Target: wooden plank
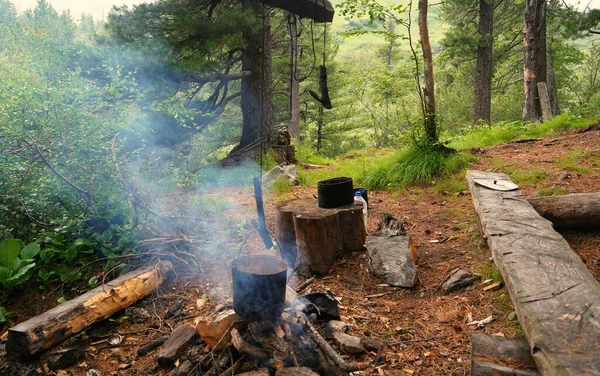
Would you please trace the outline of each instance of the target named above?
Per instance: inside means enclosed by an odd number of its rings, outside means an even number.
[[[332,22],[335,11],[330,1],[328,0],[263,0],[264,4],[291,12],[302,18],[308,18],[313,20],[316,22]]]
[[[539,214],[553,223],[555,229],[583,230],[588,229],[600,229],[600,193],[580,193],[557,196],[553,196],[531,199],[527,200]]]
[[[38,316],[32,318],[9,329],[6,348],[9,355],[16,358],[29,359],[41,351],[52,347],[74,334],[79,332],[94,323],[107,318],[114,313],[127,307],[151,292],[162,283],[173,270],[170,262],[162,261],[157,264],[137,269],[131,272],[127,273],[76,298],[66,302]]]
[[[515,307],[524,333],[527,338],[534,359],[542,375],[600,375],[600,288],[600,284],[594,278],[581,260],[571,249],[563,237],[553,229],[551,222],[541,217],[518,190],[503,192],[497,191],[478,185],[475,179],[511,180],[504,174],[476,171],[467,171],[467,180],[472,194],[478,225],[491,250],[493,259],[503,276],[508,292]]]

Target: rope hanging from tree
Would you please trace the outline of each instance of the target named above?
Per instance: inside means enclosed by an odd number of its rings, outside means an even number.
[[[322,105],[325,109],[331,109],[332,105],[328,90],[327,77],[326,60],[327,48],[327,24],[325,24],[323,34],[323,62],[320,67],[319,82],[320,95],[313,90],[309,90],[309,94]]]

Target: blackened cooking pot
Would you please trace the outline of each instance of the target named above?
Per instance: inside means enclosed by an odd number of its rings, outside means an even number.
[[[318,190],[318,203],[320,208],[334,208],[352,204],[354,201],[353,182],[351,177],[338,177],[335,178],[319,181],[317,186]]]
[[[284,312],[287,275],[287,264],[282,258],[265,255],[250,255],[240,257],[234,260],[232,264],[233,298],[233,307],[236,313],[245,320],[251,321],[270,320],[278,318]]]

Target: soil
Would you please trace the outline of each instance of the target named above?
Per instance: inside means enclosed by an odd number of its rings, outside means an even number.
[[[365,253],[353,254],[337,262],[328,275],[315,281],[310,287],[311,291],[331,291],[339,300],[342,319],[352,325],[350,333],[378,340],[385,344],[380,361],[363,373],[367,375],[467,375],[470,370],[470,338],[474,331],[513,337],[523,336],[517,322],[508,320],[513,309],[506,289],[484,292],[481,283],[446,297],[439,288],[453,268],[458,267],[483,275],[483,279],[498,279],[499,275],[491,262],[489,250],[477,231],[470,196],[462,172],[431,185],[409,187],[393,192],[369,191],[368,232],[374,232],[383,212],[402,219],[421,256],[418,265],[419,284],[413,289],[393,288],[382,284],[370,274]],[[196,317],[209,314],[230,303],[230,261],[239,254],[264,253],[260,238],[249,222],[255,215],[251,187],[206,194],[218,200],[228,196],[229,203],[213,227],[203,229],[207,239],[196,248],[198,268],[181,268],[174,279],[134,305],[145,310],[149,317],[135,317],[137,313],[120,312],[45,354],[39,360],[20,366],[7,363],[0,367],[0,375],[25,374],[27,370],[41,374],[84,375],[92,368],[102,375],[167,375],[171,372],[160,369],[156,362],[157,350],[143,357],[137,355],[138,348],[157,338],[165,337],[180,323],[193,322]],[[584,133],[572,132],[559,137],[506,144],[472,151],[479,156],[470,168],[506,172],[520,186],[526,196],[598,191],[600,184],[600,131],[592,130]],[[570,232],[563,235],[588,266],[596,278],[600,280],[600,233],[582,233]],[[13,299],[8,307],[18,322],[42,312],[55,304],[58,293],[41,295],[36,291],[30,291]],[[67,370],[54,372],[47,369],[48,355],[73,346],[86,350],[86,358]],[[311,197],[316,193],[316,187],[301,186],[278,196],[271,196],[266,204],[267,224],[273,229],[275,205],[285,199]],[[468,315],[477,321],[492,315],[495,319],[483,328],[466,325]],[[165,313],[180,301],[181,309],[177,317],[165,319]],[[372,352],[352,360],[372,362],[378,354]],[[121,332],[120,345],[111,346],[108,341]],[[81,292],[77,289],[62,294],[69,298]],[[293,277],[291,285],[302,282]],[[198,346],[195,351],[207,351]]]

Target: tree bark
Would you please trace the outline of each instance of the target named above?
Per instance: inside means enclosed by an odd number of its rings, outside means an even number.
[[[560,114],[560,109],[558,99],[556,80],[556,74],[554,68],[554,53],[552,47],[552,41],[549,42],[547,48],[547,82],[546,80],[548,90],[550,103],[552,111],[552,115],[556,116]]]
[[[245,31],[244,36],[247,42],[247,47],[242,53],[242,70],[251,72],[251,76],[242,78],[241,87],[241,105],[243,117],[243,127],[240,142],[236,150],[238,151],[258,146],[262,139],[267,145],[274,120],[273,115],[273,107],[272,70],[270,34],[270,18],[267,11],[260,2],[249,0],[242,0],[243,7],[251,11],[257,18],[258,25]]]
[[[572,194],[560,196],[551,196],[527,200],[540,215],[552,222],[555,229],[570,230],[587,230],[600,228],[600,193],[583,193],[579,194]]]
[[[546,74],[546,0],[527,0],[524,15],[523,29],[524,35],[524,85],[523,108],[523,121],[537,121],[541,116],[541,109],[538,98],[537,85],[538,82],[545,82]]]
[[[433,61],[427,23],[428,4],[428,0],[419,0],[418,5],[418,17],[419,31],[423,55],[424,67],[424,85],[423,90],[424,112],[424,123],[425,135],[428,142],[437,142],[438,138],[436,125],[434,76],[433,69]]]
[[[127,307],[150,293],[161,284],[173,272],[170,262],[162,261],[156,265],[140,268],[123,275],[80,296],[64,303],[40,315],[23,322],[9,329],[6,347],[7,354],[16,358],[29,359],[43,350],[48,349],[60,343],[74,334],[78,333],[94,323],[107,318],[114,313]]]
[[[474,114],[474,123],[476,124],[481,121],[489,124],[491,121],[491,96],[492,74],[493,23],[494,4],[492,0],[479,0],[479,12],[478,33],[480,39],[476,54],[477,58],[476,68],[475,83]]]
[[[297,21],[295,16],[290,15],[290,39],[289,53],[290,57],[290,73],[289,96],[289,113],[288,132],[292,138],[298,138],[300,134],[300,89],[298,63],[298,46]]]

